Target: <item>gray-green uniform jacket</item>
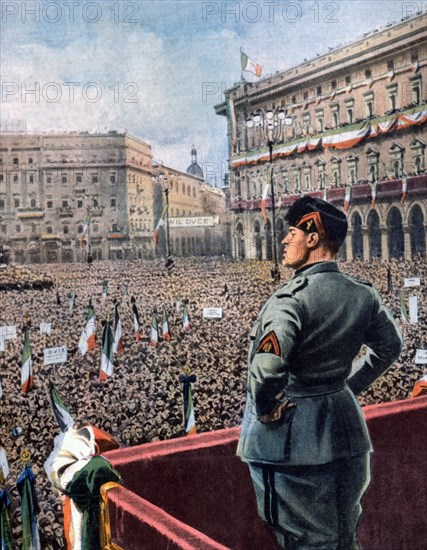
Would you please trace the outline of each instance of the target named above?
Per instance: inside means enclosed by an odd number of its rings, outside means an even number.
[[[402,336],[391,314],[383,305],[376,289],[370,284],[340,272],[335,262],[321,262],[308,267],[279,288],[269,299],[261,310],[251,331],[248,359],[248,393],[237,454],[245,461],[285,465],[307,465],[322,464],[372,451],[363,413],[354,396],[370,386],[397,358],[402,348]],[[295,408],[286,410],[281,420],[266,424],[259,421],[257,416],[269,413],[276,405],[276,397],[283,389],[287,398],[297,404]],[[363,343],[368,347],[362,359],[353,362]]]

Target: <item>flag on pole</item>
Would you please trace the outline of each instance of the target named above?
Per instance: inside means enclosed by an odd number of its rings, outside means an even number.
[[[261,65],[257,64],[254,60],[250,58],[242,51],[241,52],[241,70],[244,71],[250,72],[259,78],[262,74],[263,69]]]
[[[87,313],[86,318],[86,323],[84,328],[81,334],[78,346],[83,356],[85,355],[87,351],[91,351],[95,349],[96,345],[96,339],[95,335],[96,331],[96,327],[94,311],[92,304],[89,304]]]
[[[181,374],[179,378],[180,381],[183,385],[183,397],[184,427],[185,434],[190,435],[195,434],[197,431],[195,420],[194,408],[192,395],[191,384],[195,382],[197,379],[195,375],[185,375]]]
[[[74,419],[69,412],[67,407],[61,397],[55,385],[51,382],[49,386],[49,392],[51,403],[52,409],[55,417],[62,432],[65,432],[68,428],[74,424]]]
[[[10,508],[11,502],[9,494],[5,488],[0,491],[0,524],[1,546],[1,550],[15,550],[16,547],[13,538],[13,534],[11,522],[10,517]],[[1,480],[1,471],[0,473],[0,482]]]
[[[69,314],[72,315],[75,307],[76,299],[76,291],[74,288],[71,292],[70,296],[69,309]]]
[[[351,186],[349,185],[347,185],[345,190],[344,205],[344,212],[347,213],[348,213],[350,205],[351,197]]]
[[[183,327],[186,332],[189,333],[191,330],[189,318],[187,303],[184,307],[183,318]]]
[[[162,331],[163,337],[166,341],[170,341],[171,340],[171,336],[169,328],[169,326],[167,314],[165,308],[163,308],[162,317]]]
[[[402,293],[400,293],[400,302],[401,318],[403,322],[408,322],[409,320],[409,316],[405,302],[404,297]]]
[[[154,311],[152,315],[151,328],[151,335],[150,342],[153,347],[157,347],[158,343],[158,324],[155,312]]]
[[[160,218],[154,231],[153,240],[154,238],[154,248],[157,249],[158,241],[158,232],[160,228],[160,227],[164,225],[164,218],[165,218],[168,207],[167,203],[163,208]]]
[[[377,184],[378,183],[374,182],[370,184],[371,186],[371,208],[374,209],[376,208],[377,190]]]
[[[91,220],[89,212],[86,217],[85,225],[80,239],[80,249],[81,251],[83,247],[83,243],[85,239],[85,237],[89,232],[89,230]]]
[[[402,194],[400,202],[403,205],[406,199],[407,194],[407,190],[408,180],[407,176],[404,176],[402,179]]]
[[[133,310],[133,318],[135,334],[136,340],[141,340],[141,332],[139,316],[138,310],[134,298],[132,298],[133,304],[132,308]]]
[[[115,354],[123,352],[124,348],[123,346],[122,331],[121,321],[118,308],[118,302],[115,305],[115,317],[114,332],[113,353]]]
[[[28,462],[23,472],[17,481],[17,486],[21,499],[22,542],[22,550],[41,550],[39,532],[38,517],[39,509],[35,489],[35,477]]]
[[[109,293],[108,286],[108,281],[106,280],[104,280],[102,284],[102,300],[105,301]]]
[[[113,357],[113,336],[108,318],[107,319],[103,328],[102,341],[101,370],[100,369],[99,379],[100,381],[104,381],[112,375],[114,370]]]
[[[24,340],[22,357],[21,362],[21,388],[23,394],[27,394],[33,386],[32,369],[31,347],[29,337],[29,327],[25,327],[24,331]]]

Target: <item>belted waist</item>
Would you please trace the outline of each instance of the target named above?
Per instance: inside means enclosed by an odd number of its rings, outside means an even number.
[[[303,386],[292,384],[285,387],[284,392],[286,397],[311,397],[325,395],[332,393],[338,392],[347,387],[346,383],[343,380],[338,382],[330,383],[320,385],[310,386]]]

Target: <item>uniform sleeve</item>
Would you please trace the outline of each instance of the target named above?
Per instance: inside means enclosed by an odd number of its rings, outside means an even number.
[[[367,352],[363,357],[353,363],[351,374],[347,381],[348,385],[355,395],[357,395],[366,389],[390,367],[398,358],[402,349],[403,343],[403,337],[390,311],[383,305],[380,297],[377,291],[373,288],[374,298],[374,307],[370,325],[369,326],[363,343],[368,347]]]
[[[253,338],[249,361],[248,391],[255,403],[258,416],[268,414],[272,411],[277,401],[276,397],[286,386],[288,375],[289,362],[301,328],[301,316],[298,305],[294,299],[288,299],[282,307],[268,311],[262,317],[255,334],[251,333]]]

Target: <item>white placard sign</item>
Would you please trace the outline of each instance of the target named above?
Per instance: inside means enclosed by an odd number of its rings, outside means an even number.
[[[404,285],[405,287],[409,287],[420,286],[420,278],[416,278],[414,277],[412,278],[405,278],[404,281]]]
[[[410,296],[409,299],[409,320],[411,324],[415,324],[418,323],[418,309],[417,296]]]
[[[415,360],[415,364],[423,364],[427,365],[427,350],[425,349],[417,349],[416,352]]]
[[[222,318],[222,308],[204,308],[203,311],[203,317],[206,318]]]
[[[17,338],[16,325],[10,325],[8,326],[0,326],[0,337],[1,339],[2,335],[5,340],[11,340]]]
[[[47,323],[43,322],[41,323],[40,324],[40,333],[42,334],[46,334],[50,335],[51,334],[51,330],[52,328],[51,323]]]
[[[48,365],[53,364],[62,363],[67,361],[67,346],[58,346],[60,347],[46,348],[44,350],[44,365]]]
[[[171,228],[180,228],[203,227],[211,227],[219,224],[219,216],[205,216],[203,217],[191,217],[169,218],[169,224]]]

